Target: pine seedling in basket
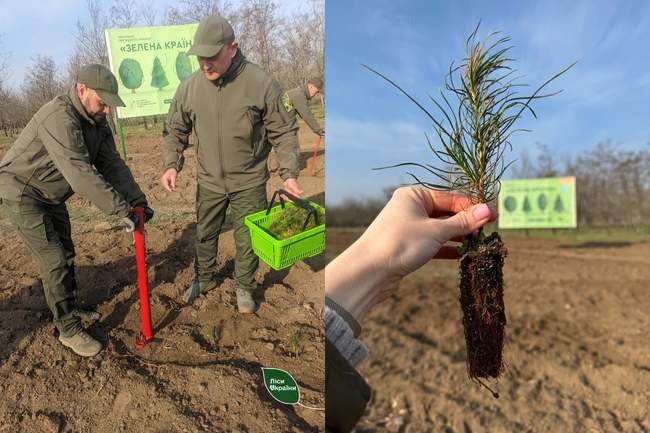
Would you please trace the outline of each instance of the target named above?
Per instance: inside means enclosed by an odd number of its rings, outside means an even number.
[[[414,184],[438,190],[463,192],[477,202],[489,203],[497,198],[501,177],[512,162],[505,163],[505,151],[512,148],[510,139],[513,133],[526,130],[514,128],[515,123],[527,112],[537,117],[530,105],[533,100],[552,96],[560,92],[542,94],[542,90],[551,82],[563,74],[576,63],[570,65],[553,76],[528,95],[519,94],[519,89],[526,86],[519,83],[512,65],[510,38],[494,31],[482,40],[477,39],[480,22],[465,42],[466,55],[459,67],[451,65],[445,80],[445,91],[441,91],[439,100],[429,97],[439,113],[438,119],[393,81],[368,66],[364,66],[389,82],[416,104],[433,122],[439,145],[436,149],[425,133],[428,144],[436,159],[436,164],[408,162],[382,168],[413,166],[423,169],[433,177],[433,181],[424,181],[412,173],[407,173],[415,180]],[[498,378],[504,367],[502,353],[506,320],[503,298],[503,262],[507,252],[497,232],[487,236],[480,229],[478,237],[468,236],[460,250],[460,297],[467,350],[467,370],[470,378],[487,387],[480,378]]]
[[[316,226],[316,222],[314,217],[310,215],[308,211],[300,207],[287,205],[283,210],[276,215],[273,223],[269,226],[268,230],[276,239],[283,240]],[[318,221],[319,225],[325,223],[325,214],[321,210],[317,210],[318,216]],[[304,225],[308,217],[309,219],[306,226]]]

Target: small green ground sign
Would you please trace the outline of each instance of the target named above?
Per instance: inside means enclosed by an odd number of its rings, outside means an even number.
[[[575,177],[558,177],[553,178],[502,180],[499,196],[499,229],[528,228],[577,228],[577,222]]]
[[[167,113],[178,85],[199,67],[196,56],[188,56],[187,52],[191,46],[198,24],[180,25],[117,29],[107,29],[105,33],[109,55],[110,68],[118,80],[120,97],[124,100],[126,107],[118,107],[118,118],[124,118],[163,114]]]
[[[288,404],[299,404],[300,398],[300,391],[297,383],[293,377],[289,373],[284,370],[275,368],[262,368],[264,382],[267,390],[271,395],[275,399],[281,403]]]

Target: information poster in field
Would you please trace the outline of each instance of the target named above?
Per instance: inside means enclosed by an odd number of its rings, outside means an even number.
[[[198,24],[181,25],[118,29],[107,29],[105,33],[109,56],[110,68],[118,80],[120,97],[124,100],[126,107],[118,107],[118,118],[124,118],[163,114],[167,113],[178,85],[200,66],[195,56],[188,56],[187,52],[191,46]]]
[[[560,177],[556,178],[522,179],[516,180],[502,180],[499,196],[499,229],[520,228],[577,228],[575,177]]]

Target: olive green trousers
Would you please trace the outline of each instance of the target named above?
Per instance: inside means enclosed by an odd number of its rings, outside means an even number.
[[[47,304],[53,315],[55,325],[63,336],[72,336],[81,328],[78,316],[74,314],[77,308],[75,293],[77,288],[75,278],[74,263],[75,251],[71,236],[71,229],[68,211],[65,204],[51,205],[27,198],[19,202],[2,199],[2,207],[10,220],[35,258],[42,283]]]
[[[234,272],[235,288],[252,292],[256,287],[255,277],[259,264],[259,260],[252,249],[249,229],[244,223],[244,216],[267,208],[266,184],[256,187],[237,192],[225,194],[213,192],[198,184],[196,199],[197,226],[196,253],[195,269],[199,282],[208,283],[214,278],[216,269],[216,260],[219,236],[226,217],[226,211],[230,206],[236,251]]]

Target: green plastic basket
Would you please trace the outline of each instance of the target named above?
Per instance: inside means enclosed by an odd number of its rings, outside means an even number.
[[[270,234],[267,230],[273,222],[273,216],[282,210],[281,204],[274,205],[268,214],[266,209],[246,216],[244,221],[250,232],[253,250],[257,256],[277,271],[291,266],[296,262],[319,254],[325,250],[325,223],[317,226],[280,241]],[[325,212],[324,208],[312,202],[308,203],[318,210]],[[296,206],[290,202],[286,202],[284,206]]]

